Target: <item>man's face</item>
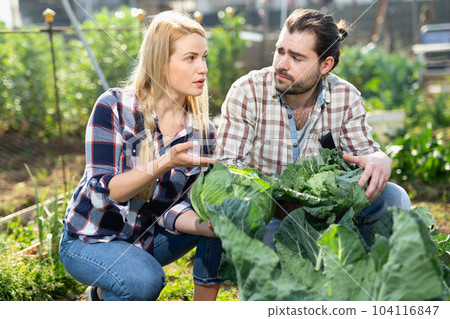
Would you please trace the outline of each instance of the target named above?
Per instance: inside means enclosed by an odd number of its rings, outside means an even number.
[[[302,94],[307,92],[314,88],[322,76],[321,69],[321,64],[315,51],[313,50],[316,39],[314,33],[308,31],[302,32],[295,32],[291,35],[284,27],[276,44],[276,48],[273,61],[273,66],[275,74],[276,90],[282,94]]]

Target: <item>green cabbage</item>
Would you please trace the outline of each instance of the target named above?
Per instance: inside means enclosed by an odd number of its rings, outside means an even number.
[[[251,200],[251,205],[256,206],[252,211],[261,216],[266,224],[273,216],[275,209],[275,202],[272,197],[273,189],[273,185],[258,170],[249,168],[240,169],[235,166],[227,167],[217,161],[212,168],[209,168],[203,172],[193,186],[190,194],[192,205],[197,214],[205,221],[210,220],[208,210],[206,204],[213,205],[221,205],[225,198],[231,198],[236,197]]]
[[[302,158],[299,158],[293,163],[289,165],[276,182],[274,190],[274,197],[278,200],[302,204],[306,212],[313,216],[330,224],[339,220],[347,211],[351,207],[357,215],[368,203],[364,188],[359,185],[358,181],[362,174],[363,170],[357,166],[346,162],[342,157],[342,152],[337,150],[321,149],[319,155]],[[271,180],[276,180],[273,176]]]

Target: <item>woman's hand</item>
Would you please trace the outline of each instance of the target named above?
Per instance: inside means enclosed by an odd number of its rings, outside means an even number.
[[[392,161],[384,152],[379,151],[368,155],[360,156],[354,156],[346,154],[343,155],[344,160],[358,165],[365,170],[364,171],[358,183],[363,187],[369,180],[369,184],[366,190],[366,195],[371,202],[377,198],[382,193],[391,173],[392,165]]]
[[[191,141],[189,142],[181,143],[171,147],[169,151],[162,156],[159,165],[164,165],[171,169],[177,167],[185,167],[202,166],[213,165],[216,160],[205,157],[201,157],[195,154],[190,150],[198,146],[198,141]]]
[[[189,210],[182,214],[176,219],[175,224],[175,229],[180,232],[185,233],[204,236],[209,237],[213,237],[213,238],[217,237],[212,226],[210,222],[201,222],[200,224],[201,219],[193,210]]]

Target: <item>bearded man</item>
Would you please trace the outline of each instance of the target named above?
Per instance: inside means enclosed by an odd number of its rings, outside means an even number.
[[[387,213],[388,206],[395,206],[410,210],[410,200],[403,188],[388,181],[392,167],[392,160],[380,150],[379,144],[373,140],[370,127],[367,122],[365,105],[360,93],[353,85],[330,72],[339,64],[341,42],[347,37],[348,33],[344,20],[336,24],[331,16],[316,10],[299,9],[292,12],[286,21],[277,41],[272,66],[251,72],[239,79],[232,85],[222,106],[222,114],[218,132],[216,153],[218,160],[227,165],[256,168],[264,174],[282,173],[288,165],[300,157],[316,155],[321,147],[335,147],[343,151],[345,160],[358,165],[365,169],[358,183],[362,186],[368,183],[366,195],[371,203],[356,217],[361,234],[369,246],[373,243],[373,228]],[[273,220],[267,225],[264,243],[273,248],[273,235],[278,229],[282,220],[292,208],[287,205],[278,209]]]

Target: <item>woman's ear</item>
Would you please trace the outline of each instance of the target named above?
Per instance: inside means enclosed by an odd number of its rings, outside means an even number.
[[[322,76],[330,72],[333,68],[335,62],[333,57],[329,56],[325,59],[325,60],[321,62],[320,72]]]

